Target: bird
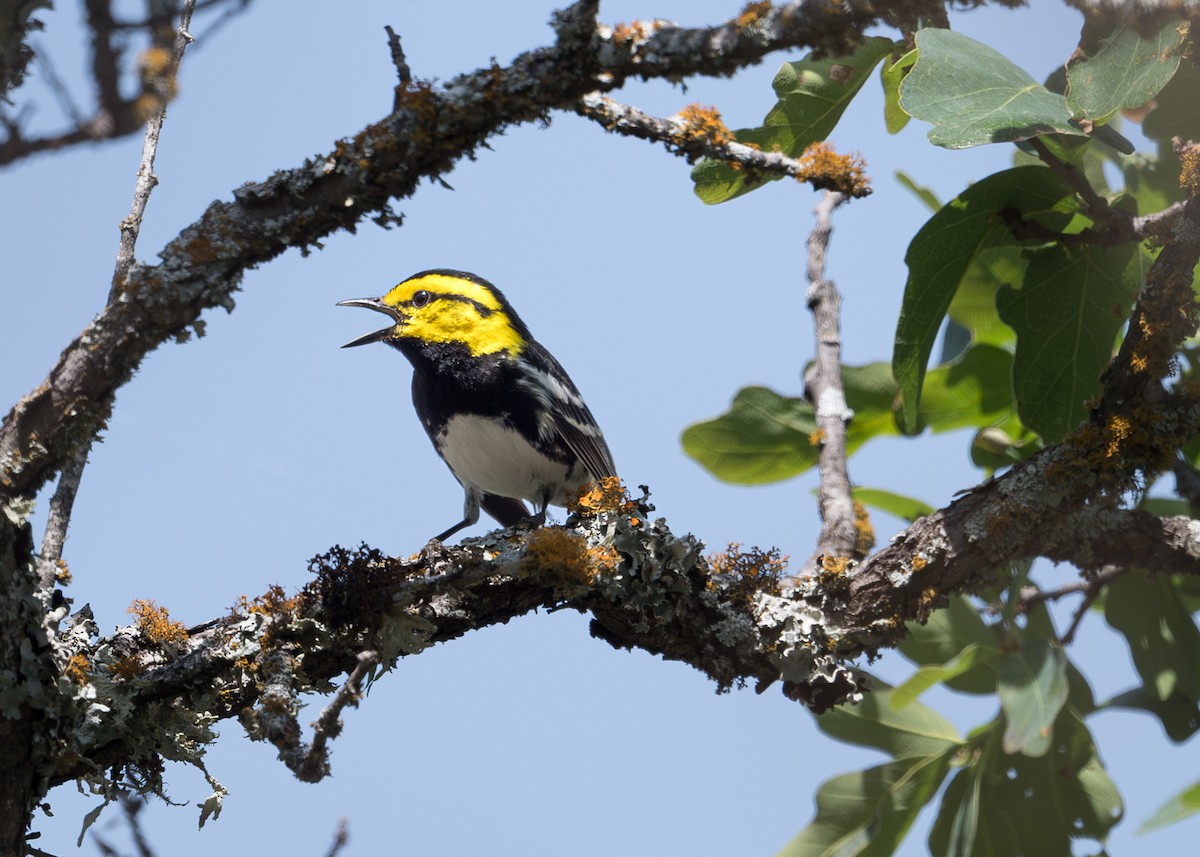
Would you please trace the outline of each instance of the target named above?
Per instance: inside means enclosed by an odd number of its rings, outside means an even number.
[[[545,522],[548,505],[563,506],[586,485],[618,474],[602,432],[578,390],[556,358],[538,342],[498,288],[478,275],[451,269],[429,269],[405,279],[381,297],[344,300],[336,305],[366,308],[387,315],[393,324],[344,344],[343,349],[382,341],[400,352],[411,362],[413,407],[436,450],[465,491],[463,519],[433,538],[441,542],[478,521],[481,507],[505,528],[530,519],[539,526]],[[531,502],[537,514],[531,515],[523,501]]]

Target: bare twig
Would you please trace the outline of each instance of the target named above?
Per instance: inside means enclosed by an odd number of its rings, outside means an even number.
[[[329,850],[326,854],[326,857],[336,857],[347,844],[349,840],[348,820],[344,816],[339,819],[334,839]]]
[[[148,120],[134,194],[130,212],[120,225],[121,239],[116,264],[108,299],[110,303],[117,299],[133,264],[136,243],[145,209],[151,192],[157,181],[153,169],[159,138],[164,120],[169,93],[160,92],[160,107]],[[163,87],[173,85],[182,56],[192,38],[188,30],[197,0],[185,0],[176,34],[171,65],[159,79]]]
[[[39,565],[39,580],[42,587],[47,589],[53,586],[58,569],[74,502],[89,455],[90,442],[85,442],[67,460],[60,474],[55,493],[51,501],[49,517],[43,539]],[[147,202],[157,180],[153,175],[153,164],[164,118],[167,98],[163,98],[161,107],[148,122],[130,215],[121,223],[121,239],[108,300],[109,304],[115,299],[132,266],[137,238]],[[192,37],[186,32],[197,0],[186,0],[180,15],[180,24],[176,38],[174,60],[168,73],[173,79],[185,48]]]
[[[1105,586],[1129,571],[1127,566],[1106,565],[1088,578],[1076,581],[1051,590],[1035,590],[1022,594],[1018,606],[1019,612],[1027,612],[1037,605],[1050,601],[1055,601],[1072,594],[1081,593],[1083,597],[1074,614],[1070,625],[1060,639],[1063,645],[1071,645],[1082,620]]]
[[[855,513],[847,462],[846,431],[853,414],[846,402],[841,374],[840,309],[841,297],[834,283],[826,277],[826,255],[832,230],[831,219],[833,211],[847,199],[843,194],[826,190],[815,210],[816,222],[808,240],[807,276],[809,281],[807,304],[813,317],[816,358],[805,374],[806,395],[814,405],[817,435],[813,440],[819,447],[818,467],[819,473],[818,502],[822,524],[816,548],[803,572],[812,573],[824,563],[837,562],[843,570],[847,559],[862,559],[865,550],[858,542]]]
[[[76,127],[83,127],[86,121],[82,113],[72,98],[69,90],[55,70],[45,47],[39,45],[35,50],[36,61],[41,73],[63,111]]]
[[[1054,155],[1040,138],[1034,136],[1029,141],[1041,160],[1054,172],[1060,176],[1084,201],[1093,219],[1104,227],[1105,231],[1111,234],[1111,243],[1115,244],[1140,240],[1142,236],[1136,232],[1132,216],[1110,205],[1108,201],[1094,189],[1082,172],[1072,164],[1062,161]]]
[[[150,845],[142,829],[138,816],[140,812],[146,805],[145,797],[131,795],[124,791],[120,791],[117,796],[136,851],[137,857],[156,857],[155,851]],[[92,840],[105,857],[121,857],[121,853],[97,833],[93,833]]]
[[[341,728],[340,714],[347,705],[357,706],[362,693],[362,684],[368,673],[380,663],[380,654],[371,650],[359,652],[357,665],[330,702],[321,712],[314,724],[314,737],[304,761],[302,772],[297,770],[297,777],[308,780],[304,773],[315,775],[311,781],[320,780],[328,771],[328,753],[326,746],[328,741],[340,734]]]
[[[748,178],[757,173],[791,177],[811,184],[816,188],[840,191],[850,196],[861,197],[870,194],[869,184],[857,159],[832,154],[826,146],[794,158],[779,152],[769,152],[735,141],[731,132],[725,129],[715,111],[693,112],[693,116],[704,116],[703,125],[684,115],[660,119],[598,93],[589,93],[576,105],[576,112],[614,132],[644,140],[663,143],[670,152],[691,161],[703,156],[734,164],[747,171]]]
[[[39,559],[39,583],[43,590],[51,590],[57,578],[68,526],[70,521],[73,505],[87,461],[89,449],[85,446],[63,469],[49,506],[48,520],[44,534]]]
[[[406,61],[399,36],[390,25],[385,25],[385,30],[388,36],[388,42],[391,58],[397,73],[399,86],[406,89],[411,83],[411,71]]]

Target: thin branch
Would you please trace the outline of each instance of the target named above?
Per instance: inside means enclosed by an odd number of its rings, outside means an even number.
[[[61,108],[76,127],[81,127],[86,123],[82,113],[75,103],[67,86],[57,74],[44,46],[38,45],[35,49],[35,54],[37,65],[48,86],[53,93]]]
[[[51,589],[59,572],[59,565],[74,502],[89,455],[90,443],[79,446],[63,467],[51,504],[39,561],[39,581],[43,589]],[[161,108],[148,120],[143,149],[130,214],[121,224],[121,239],[108,300],[109,304],[116,298],[133,262],[136,242],[149,196],[157,180],[153,174],[153,164],[164,119],[167,99],[163,97]],[[187,31],[197,0],[185,0],[177,33],[173,63],[167,73],[173,80],[184,51],[191,38]]]
[[[329,850],[326,853],[326,857],[336,857],[349,842],[349,827],[347,818],[343,816],[339,819],[334,839]]]
[[[153,170],[161,130],[165,119],[166,109],[183,54],[192,37],[188,31],[197,0],[185,0],[180,13],[179,25],[176,31],[172,61],[162,75],[156,77],[160,108],[148,119],[130,213],[120,224],[121,239],[108,300],[109,304],[117,299],[134,262],[136,244],[146,206],[153,188],[158,183]]]
[[[1056,157],[1039,137],[1033,137],[1028,142],[1035,150],[1040,158],[1050,169],[1061,177],[1084,201],[1092,218],[1104,227],[1104,231],[1111,234],[1113,243],[1137,242],[1143,237],[1136,233],[1132,216],[1111,206],[1109,202],[1095,190],[1082,172],[1075,166]]]
[[[847,464],[846,432],[853,413],[847,405],[841,374],[840,310],[841,296],[832,280],[826,278],[826,257],[832,229],[832,212],[847,199],[843,194],[827,190],[814,211],[816,220],[807,242],[807,275],[809,282],[806,303],[813,316],[816,356],[805,375],[806,396],[814,405],[817,436],[813,440],[819,447],[818,464],[819,478],[818,503],[822,525],[815,551],[802,573],[812,574],[833,562],[843,571],[848,559],[862,559],[871,545],[858,545],[855,510]]]
[[[1126,566],[1107,565],[1094,574],[1055,589],[1045,590],[1035,590],[1023,594],[1017,606],[1018,612],[1027,612],[1042,603],[1058,600],[1069,595],[1082,593],[1083,597],[1074,614],[1070,626],[1060,639],[1063,646],[1071,644],[1084,616],[1106,586],[1130,570]]]
[[[362,695],[362,685],[369,672],[380,664],[380,655],[376,650],[359,652],[357,665],[347,678],[332,700],[321,712],[314,724],[314,737],[306,755],[302,768],[296,773],[301,780],[316,782],[329,771],[327,742],[340,734],[342,727],[339,715],[348,704],[356,708]]]
[[[736,141],[712,108],[690,108],[676,117],[658,118],[598,93],[588,93],[575,107],[577,113],[600,124],[608,130],[627,136],[664,144],[667,150],[692,162],[702,156],[732,164],[745,171],[748,179],[753,180],[758,173],[791,177],[811,184],[815,188],[839,191],[849,196],[860,197],[870,194],[869,184],[857,159],[833,154],[827,146],[817,147],[795,159],[779,152],[768,152]]]
[[[60,562],[75,499],[88,458],[88,449],[84,448],[70,460],[59,476],[59,480],[49,506],[48,518],[39,556],[39,584],[44,591],[52,590],[60,572]]]

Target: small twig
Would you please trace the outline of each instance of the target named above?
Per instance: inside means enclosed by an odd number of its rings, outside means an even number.
[[[57,74],[50,60],[48,51],[43,46],[37,46],[35,50],[35,60],[38,64],[42,74],[60,106],[75,127],[80,128],[85,126],[87,121],[71,96],[69,89]]]
[[[328,753],[326,749],[327,742],[339,734],[342,727],[339,717],[343,709],[348,705],[357,706],[362,693],[362,683],[368,672],[381,662],[378,651],[368,650],[359,653],[357,665],[330,702],[321,712],[318,718],[312,725],[314,729],[314,738],[296,773],[300,779],[308,781],[320,780],[328,771]],[[306,774],[316,777],[312,780],[306,780]]]
[[[1089,245],[1114,246],[1126,242],[1127,238],[1123,233],[1086,228],[1077,233],[1064,233],[1051,229],[1036,221],[1024,218],[1018,209],[1008,207],[1000,212],[1001,220],[1012,236],[1021,240],[1032,240],[1055,243],[1063,246],[1074,245]]]
[[[1045,602],[1055,601],[1072,594],[1081,593],[1083,598],[1074,615],[1071,624],[1060,639],[1063,645],[1070,645],[1084,616],[1095,601],[1104,587],[1127,572],[1128,567],[1107,565],[1089,579],[1077,580],[1052,590],[1035,590],[1023,593],[1018,603],[1018,612],[1024,613]]]
[[[400,88],[407,88],[411,83],[411,70],[407,63],[401,44],[400,38],[390,25],[385,25],[385,30],[388,36],[388,43],[392,62],[396,69]]]
[[[691,161],[703,156],[736,164],[752,175],[756,172],[790,177],[810,183],[814,188],[838,191],[853,197],[864,197],[872,191],[857,159],[833,155],[824,149],[825,159],[807,153],[795,159],[779,152],[768,152],[732,140],[732,134],[719,125],[715,128],[697,128],[678,118],[658,118],[598,93],[592,93],[583,97],[576,106],[576,113],[600,124],[610,131],[636,138],[664,144],[670,152]]]
[[[1053,171],[1061,177],[1084,201],[1095,222],[1103,224],[1112,235],[1112,244],[1139,240],[1141,236],[1136,233],[1132,217],[1126,213],[1112,207],[1107,200],[1096,191],[1081,171],[1072,164],[1063,161],[1052,154],[1044,142],[1038,137],[1033,137],[1029,141],[1041,160]]]
[[[334,840],[329,850],[325,857],[335,857],[345,846],[349,842],[348,821],[344,816],[339,819]]]
[[[146,804],[145,798],[132,796],[122,791],[119,798],[139,857],[155,857],[155,853],[146,839],[137,816]]]
[[[825,277],[827,249],[832,230],[831,219],[833,211],[847,199],[842,193],[826,191],[815,210],[816,222],[807,242],[808,255],[807,274],[809,285],[806,300],[813,317],[816,359],[805,374],[806,396],[813,402],[817,432],[814,442],[819,445],[818,467],[819,477],[818,502],[822,525],[815,551],[805,570],[810,573],[819,567],[823,557],[830,559],[862,558],[864,550],[858,543],[854,505],[847,463],[846,432],[853,413],[847,405],[841,375],[840,309],[841,297],[833,282]]]
[[[108,300],[111,304],[117,298],[133,264],[136,242],[149,196],[157,181],[153,169],[159,138],[165,117],[167,97],[162,97],[159,109],[148,119],[141,158],[130,213],[120,224],[121,239]],[[180,16],[180,22],[176,34],[172,64],[163,77],[167,81],[174,81],[183,54],[192,37],[188,31],[197,0],[185,0]]]
[[[70,521],[73,506],[87,461],[89,449],[85,447],[80,453],[69,461],[60,474],[55,492],[50,502],[48,519],[42,542],[39,560],[39,583],[43,590],[51,590],[57,578],[68,526]]]

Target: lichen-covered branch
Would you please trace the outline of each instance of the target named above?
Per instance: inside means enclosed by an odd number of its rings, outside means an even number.
[[[817,144],[796,159],[779,152],[766,152],[756,147],[737,142],[715,109],[691,104],[674,117],[661,118],[650,115],[597,93],[590,93],[579,102],[575,111],[616,133],[664,144],[668,151],[692,162],[702,156],[730,163],[752,174],[759,173],[786,176],[811,184],[814,188],[824,188],[861,198],[871,192],[858,159],[833,153],[825,143]]]
[[[592,613],[592,634],[619,648],[637,648],[690,664],[712,678],[719,690],[751,682],[761,691],[779,679],[786,694],[820,712],[861,692],[854,659],[900,642],[906,621],[921,621],[951,593],[985,587],[991,570],[1018,558],[1042,555],[1098,567],[1137,564],[1161,571],[1200,574],[1200,522],[1086,504],[1062,495],[1053,471],[1063,465],[1063,446],[1043,453],[910,527],[851,574],[828,570],[781,585],[777,579],[709,567],[697,538],[675,536],[662,521],[648,522],[644,500],[593,513],[562,528],[497,532],[453,547],[432,543],[415,558],[390,558],[371,548],[334,549],[311,563],[316,579],[293,597],[276,590],[240,606],[233,614],[188,634],[155,609],[140,609],[138,625],[106,638],[66,635],[58,659],[85,665],[76,701],[82,709],[68,741],[77,762],[57,767],[54,783],[118,767],[154,785],[159,756],[194,762],[212,736],[213,721],[238,716],[252,738],[272,741],[285,762],[320,777],[325,765],[303,768],[311,749],[299,742],[298,696],[309,691],[329,692],[339,674],[363,675],[362,651],[375,651],[384,666],[480,628],[505,622],[538,608],[570,608]],[[1048,541],[1044,520],[1053,512],[1064,522]],[[1193,409],[1192,428],[1200,427],[1200,409]]]
[[[807,277],[809,282],[806,302],[813,317],[815,359],[805,372],[805,391],[814,408],[817,430],[819,487],[818,504],[822,524],[815,551],[802,571],[813,575],[823,568],[845,569],[848,562],[862,559],[873,545],[860,543],[859,533],[866,510],[855,510],[847,461],[846,432],[853,413],[847,404],[841,375],[840,294],[832,280],[826,278],[826,257],[832,229],[832,213],[847,198],[838,192],[826,191],[814,212],[816,221],[808,239]]]

